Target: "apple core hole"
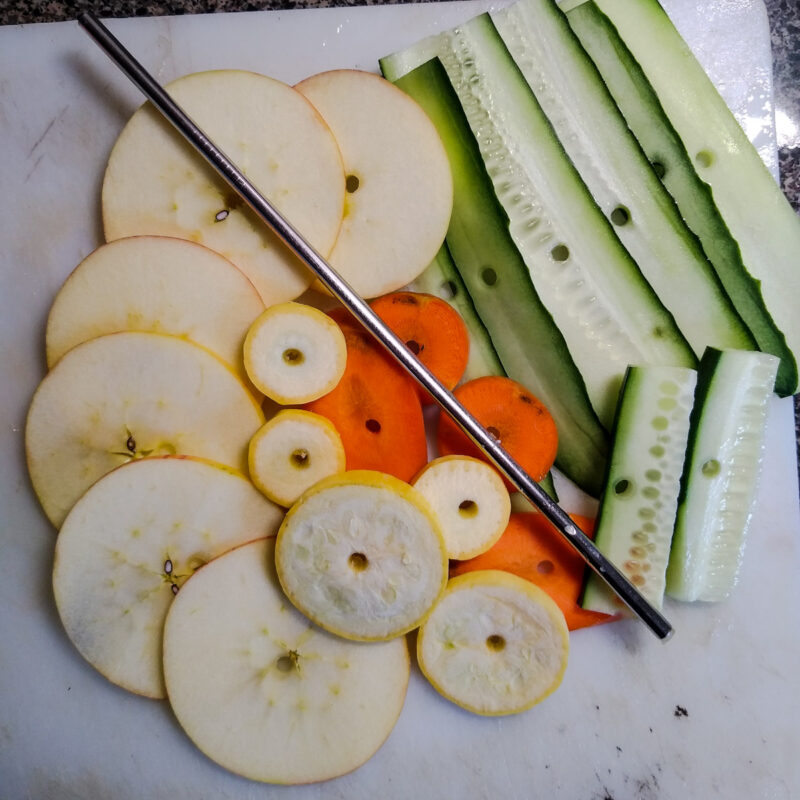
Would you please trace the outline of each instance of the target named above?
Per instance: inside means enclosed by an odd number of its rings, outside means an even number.
[[[345,185],[347,193],[353,193],[357,191],[360,185],[360,179],[354,174],[348,174],[346,177],[346,181]]]
[[[467,499],[461,502],[458,507],[460,516],[467,518],[472,518],[476,516],[478,512],[478,505],[475,501]]]
[[[282,355],[283,361],[290,366],[296,366],[301,364],[305,361],[304,355],[301,351],[295,348],[287,348]]]
[[[310,464],[310,456],[308,452],[305,448],[298,448],[291,453],[290,462],[294,467],[302,469],[307,468]]]
[[[379,421],[374,419],[367,419],[365,423],[367,430],[373,433],[379,433],[381,430],[381,425]]]
[[[569,258],[570,252],[567,246],[563,244],[559,244],[552,248],[550,252],[552,259],[557,262],[565,262]]]
[[[541,561],[537,563],[537,572],[544,575],[551,574],[554,570],[554,565],[552,561],[546,559]]]
[[[486,638],[486,644],[489,650],[496,652],[500,652],[505,648],[506,642],[503,636],[497,634],[493,634]]]
[[[290,655],[282,655],[277,659],[276,664],[277,669],[281,672],[286,673],[290,672],[294,666],[294,661]]]
[[[412,339],[406,342],[406,345],[408,348],[414,355],[418,355],[421,351],[423,349],[418,342]]]
[[[355,552],[349,556],[348,563],[354,571],[359,572],[366,570],[369,564],[367,557],[363,553]]]

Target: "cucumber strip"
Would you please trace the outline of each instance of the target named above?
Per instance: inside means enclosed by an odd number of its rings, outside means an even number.
[[[685,224],[671,195],[662,185],[593,64],[554,0],[522,0],[492,15],[492,19],[564,147],[600,208],[615,226],[615,232],[678,325],[699,359],[706,346],[725,348],[755,349],[756,343],[736,311],[695,236]]]
[[[791,395],[798,387],[797,357],[800,352],[800,321],[795,308],[800,289],[800,223],[752,144],[656,0],[604,0],[588,1],[568,10],[567,19],[594,61],[630,127],[676,201],[690,228],[697,234],[722,283],[762,350],[781,358],[775,390],[782,396]]]
[[[397,85],[419,103],[436,126],[449,157],[454,183],[454,204],[446,241],[480,318],[490,335],[493,344],[508,375],[524,385],[546,405],[556,421],[559,437],[557,466],[584,490],[598,496],[607,449],[606,434],[591,407],[582,378],[575,366],[561,334],[536,293],[526,267],[509,234],[507,218],[497,200],[476,144],[446,73],[438,59],[433,59],[396,81]],[[495,280],[485,280],[490,271]]]
[[[507,375],[493,346],[488,332],[477,314],[474,305],[453,261],[445,241],[434,259],[424,272],[407,287],[409,291],[431,294],[442,299],[458,312],[464,321],[468,332],[470,349],[468,363],[461,380],[464,382],[487,375]],[[559,502],[552,474],[549,472],[538,484],[554,501]]]
[[[409,291],[431,294],[443,300],[459,313],[466,326],[469,337],[469,360],[461,381],[468,381],[482,376],[493,375],[506,376],[505,371],[490,338],[489,334],[477,313],[473,302],[455,265],[445,242],[430,265],[407,287]]]
[[[477,142],[497,197],[509,218],[511,235],[527,266],[542,303],[553,316],[584,379],[593,408],[606,426],[611,427],[618,390],[627,364],[654,363],[693,367],[697,361],[677,326],[618,239],[569,160],[530,89],[507,50],[487,13],[449,32],[380,62],[389,78],[405,73],[434,50],[443,63]]]
[[[728,596],[736,581],[763,460],[767,413],[778,364],[777,358],[767,354],[709,349],[701,360],[686,463],[683,477],[673,545],[667,575],[667,594],[681,600],[719,601]]]
[[[665,578],[674,526],[697,373],[690,369],[661,367],[629,367],[618,405],[607,476],[596,523],[595,542],[602,553],[615,564],[656,608],[661,608],[665,589]],[[614,614],[624,610],[620,602],[600,579],[592,573],[588,578],[581,604],[584,608]]]

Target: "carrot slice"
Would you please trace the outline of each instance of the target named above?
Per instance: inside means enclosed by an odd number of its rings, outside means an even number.
[[[414,381],[396,364],[343,308],[328,313],[340,325],[345,337],[347,356],[345,372],[336,387],[326,395],[302,407],[330,419],[341,436],[348,470],[367,469],[387,473],[407,482],[427,463],[427,447],[422,410]]]
[[[456,389],[454,395],[536,482],[542,480],[554,463],[558,442],[555,422],[543,404],[520,384],[508,378],[499,376],[486,376],[469,381]],[[437,442],[440,455],[468,455],[487,461],[482,452],[447,415],[441,414],[437,431]],[[510,483],[506,481],[507,488],[512,488]]]
[[[532,582],[548,593],[564,613],[569,629],[573,630],[615,620],[616,616],[582,609],[578,604],[584,578],[585,564],[576,551],[559,536],[551,524],[541,513],[512,513],[508,526],[496,544],[483,554],[463,562],[451,562],[450,577],[476,570],[497,569],[509,572]],[[593,536],[594,520],[572,514],[572,519],[589,536]]]
[[[466,326],[458,312],[443,300],[430,294],[407,292],[393,292],[375,300],[370,304],[373,310],[435,376],[451,391],[464,374],[469,356],[469,338]],[[417,386],[423,405],[436,402],[427,391]]]

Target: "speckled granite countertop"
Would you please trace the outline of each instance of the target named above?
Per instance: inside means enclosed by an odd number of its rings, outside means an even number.
[[[796,210],[800,214],[800,2],[796,0],[765,0],[770,22],[773,53],[775,112],[781,183],[782,189]],[[0,0],[0,24],[16,24],[73,19],[81,10],[90,9],[102,17],[116,17],[232,11],[240,11],[376,4],[406,0],[267,0],[261,3],[244,0],[170,0],[164,2],[148,2],[137,0],[111,0],[101,3],[59,0]],[[800,451],[800,395],[795,400],[796,432]]]

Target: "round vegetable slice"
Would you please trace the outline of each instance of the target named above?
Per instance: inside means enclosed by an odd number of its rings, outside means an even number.
[[[345,455],[340,436],[329,420],[312,412],[295,409],[287,409],[281,411],[264,425],[251,440],[249,452],[249,466],[251,478],[256,486],[270,499],[282,506],[291,506],[303,492],[322,479],[345,470]]]
[[[392,476],[370,471],[352,471],[323,480],[310,489],[290,508],[277,536],[276,567],[283,590],[298,609],[326,630],[349,639],[368,641],[383,640],[402,635],[420,624],[443,590],[447,576],[446,550],[439,525],[427,502],[410,486]]]
[[[237,548],[209,563],[186,582],[170,608],[164,630],[164,668],[168,697],[177,719],[190,738],[206,755],[227,769],[253,780],[289,784],[327,780],[355,769],[371,757],[388,736],[398,718],[404,702],[409,674],[409,654],[404,638],[369,645],[350,642],[323,632],[292,608],[280,590],[273,566],[273,543],[263,539]]]
[[[509,520],[511,504],[510,497],[498,473],[482,461],[467,456],[445,456],[430,462],[413,482],[414,487],[425,497],[439,518],[450,559],[467,559],[486,551],[500,538]]]
[[[328,393],[337,385],[345,370],[347,352],[344,337],[338,325],[324,313],[313,307],[299,303],[288,302],[271,306],[257,318],[248,331],[244,344],[244,361],[248,376],[255,386],[267,396],[281,404],[305,403],[316,399]]]
[[[235,373],[215,356],[199,346],[173,336],[139,332],[121,332],[93,339],[70,350],[42,381],[31,402],[26,425],[26,452],[31,481],[46,514],[54,525],[59,528],[70,508],[97,479],[123,463],[150,455],[188,454],[208,458],[246,471],[248,442],[265,420],[260,408]]]
[[[420,629],[417,642],[417,654],[420,668],[431,683],[443,696],[466,709],[482,715],[503,715],[521,712],[540,702],[559,686],[566,668],[569,648],[568,630],[562,613],[552,599],[537,586],[506,572],[489,570],[469,573],[451,580],[444,594]]]
[[[105,174],[102,193],[103,222],[107,241],[139,234],[160,234],[197,241],[226,256],[249,276],[267,305],[296,298],[310,285],[312,274],[148,103],[134,114],[115,143]],[[314,108],[299,92],[276,80],[249,71],[217,70],[186,75],[166,86],[169,93],[321,254],[328,255],[337,237],[344,209],[345,179],[339,148],[330,130]]]
[[[164,697],[161,642],[164,619],[175,596],[196,569],[228,549],[261,536],[274,534],[283,518],[282,511],[262,496],[241,473],[214,462],[182,456],[143,459],[124,465],[100,479],[78,501],[65,520],[57,539],[53,579],[55,599],[66,633],[89,663],[114,683],[133,692],[155,698]]]

